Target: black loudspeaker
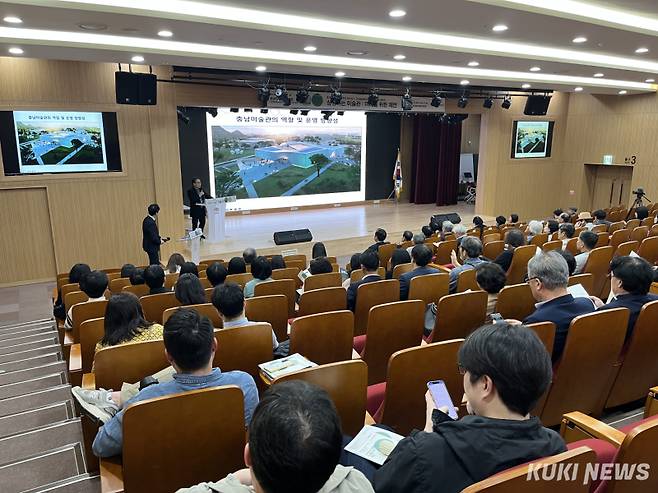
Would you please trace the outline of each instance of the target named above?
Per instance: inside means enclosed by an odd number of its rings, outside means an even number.
[[[548,110],[551,99],[551,96],[541,96],[534,95],[528,96],[524,112],[525,115],[540,116],[546,115]]]
[[[292,244],[290,243],[308,242],[312,241],[313,237],[309,229],[303,229],[299,230],[283,231],[273,233],[275,245]]]
[[[451,213],[447,214],[439,214],[433,215],[430,219],[430,227],[435,231],[440,230],[441,226],[444,221],[449,221],[455,224],[461,223],[461,217],[456,213]]]
[[[157,78],[155,74],[136,73],[117,71],[115,75],[116,103],[120,104],[143,105],[157,105]]]

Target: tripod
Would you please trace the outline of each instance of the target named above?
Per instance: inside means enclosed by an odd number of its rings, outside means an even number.
[[[646,196],[647,195],[643,193],[637,195],[633,203],[629,209],[628,213],[624,221],[628,221],[633,210],[639,207],[643,207],[644,206],[643,199],[645,198],[650,202],[652,201]]]

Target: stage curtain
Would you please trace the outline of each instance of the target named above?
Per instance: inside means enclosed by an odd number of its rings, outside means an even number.
[[[449,123],[440,119],[433,115],[414,115],[414,124],[411,186],[410,202],[421,204],[434,203],[438,205],[451,205],[457,203],[460,161],[462,122]]]

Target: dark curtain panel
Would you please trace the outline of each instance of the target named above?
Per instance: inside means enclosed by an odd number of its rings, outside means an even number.
[[[452,123],[445,122],[433,115],[415,115],[414,120],[414,128],[412,162],[411,191],[410,202],[419,204],[432,203],[439,205],[449,205],[457,203],[460,162],[461,134],[462,122]]]
[[[392,176],[400,143],[400,132],[401,118],[399,114],[387,114],[370,111],[367,115],[366,143],[365,196],[366,200],[386,199],[390,194],[393,188]]]

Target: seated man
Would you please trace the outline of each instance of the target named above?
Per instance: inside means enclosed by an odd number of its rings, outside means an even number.
[[[113,393],[102,389],[96,390],[84,390],[77,387],[73,389],[73,394],[85,410],[105,423],[99,430],[92,445],[93,453],[99,457],[111,457],[121,454],[123,438],[122,423],[124,409],[134,403],[148,399],[194,390],[225,385],[237,385],[244,394],[245,424],[249,423],[254,410],[258,402],[258,391],[252,376],[242,371],[223,372],[212,366],[214,355],[217,349],[217,340],[214,336],[213,327],[209,319],[190,309],[181,309],[174,312],[164,325],[163,336],[166,356],[175,371],[169,376],[173,379],[148,386],[124,402],[120,402]]]
[[[358,287],[363,284],[382,280],[378,273],[379,263],[379,257],[377,253],[373,251],[365,251],[360,257],[361,268],[363,272],[363,276],[361,280],[351,283],[347,290],[347,308],[352,311],[354,311],[356,307],[357,295]]]
[[[269,261],[266,257],[260,256],[252,261],[251,266],[251,271],[253,278],[244,285],[244,293],[246,299],[254,296],[255,286],[260,283],[274,280],[271,278],[272,272],[272,268]]]
[[[551,241],[556,238],[553,235],[558,232],[559,228],[559,222],[553,219],[549,219],[546,223],[543,232],[549,235],[548,240],[549,241]]]
[[[249,247],[244,250],[242,256],[244,261],[246,265],[250,265],[257,256],[257,251],[253,248]]]
[[[85,293],[89,298],[86,302],[102,301],[105,300],[104,294],[108,286],[108,277],[106,273],[102,271],[95,270],[90,272],[80,279],[79,283],[81,291]],[[70,307],[66,315],[66,320],[64,326],[66,330],[71,330],[73,327],[72,312],[72,307]]]
[[[213,287],[223,284],[228,274],[228,270],[223,265],[218,262],[215,262],[206,269],[206,275],[209,281]]]
[[[179,273],[180,275],[181,276],[185,274],[192,274],[198,278],[199,277],[198,268],[198,267],[194,262],[188,261],[182,265]]]
[[[248,468],[236,472],[215,483],[202,483],[190,488],[181,489],[177,493],[211,493],[215,492],[248,493],[308,492],[313,493],[373,493],[372,486],[362,473],[355,469],[337,464],[343,447],[340,421],[335,406],[325,391],[309,383],[297,380],[276,384],[268,389],[254,412],[249,431],[249,443],[245,446],[244,459]]]
[[[408,230],[405,230],[403,233],[402,238],[402,242],[405,242],[412,241],[413,237],[413,232]]]
[[[582,212],[578,214],[578,219],[574,226],[577,228],[587,228],[587,230],[591,230],[593,227],[593,218],[590,212]]]
[[[382,467],[374,473],[374,488],[377,493],[420,493],[435,492],[456,493],[468,486],[514,466],[567,451],[563,439],[554,431],[544,428],[538,418],[529,415],[553,378],[550,358],[543,344],[534,332],[526,327],[501,323],[484,326],[469,335],[459,350],[458,357],[460,372],[464,374],[464,390],[469,415],[454,421],[436,407],[430,393],[426,393],[427,417],[425,431],[415,431],[408,437],[399,442]]]
[[[418,234],[414,234],[413,237],[413,246],[411,246],[407,248],[407,252],[411,255],[413,248],[418,245],[424,245],[424,243],[426,238],[424,234],[420,233]]]
[[[486,262],[476,267],[476,281],[479,287],[488,294],[487,309],[486,314],[488,320],[496,310],[498,296],[500,292],[505,286],[507,280],[505,271],[496,263],[490,262]]]
[[[460,246],[463,239],[466,236],[467,230],[466,226],[462,224],[456,224],[453,228],[453,232],[457,241],[458,246]]]
[[[382,228],[378,228],[375,232],[374,237],[375,243],[369,247],[368,247],[366,251],[373,251],[377,252],[380,246],[389,243],[385,241],[387,236],[387,232]]]
[[[531,220],[528,225],[526,229],[527,239],[528,244],[530,244],[533,238],[537,235],[542,233],[544,227],[542,222],[537,220]]]
[[[572,224],[571,220],[571,216],[568,212],[563,212],[557,219],[559,224]]]
[[[583,231],[579,236],[577,243],[577,248],[580,253],[575,256],[576,264],[576,268],[574,272],[575,275],[581,274],[585,269],[590,252],[595,248],[598,241],[598,235],[590,231]]]
[[[141,285],[145,284],[144,275],[145,268],[138,268],[136,267],[131,273],[129,277],[131,285]]]
[[[575,228],[573,224],[569,223],[562,223],[559,227],[557,239],[562,241],[563,245],[562,244],[562,249],[566,249],[568,243],[570,239],[572,239],[575,233]]]
[[[423,244],[414,246],[411,253],[412,263],[415,267],[412,271],[402,274],[399,279],[400,287],[400,300],[405,302],[408,298],[410,283],[413,278],[420,276],[439,273],[440,271],[434,268],[428,267],[428,265],[432,259],[432,250],[427,246]]]
[[[504,249],[493,261],[501,267],[504,272],[508,271],[511,265],[513,259],[514,251],[518,247],[526,245],[526,241],[525,236],[521,230],[517,229],[513,229],[506,232],[504,240],[505,240],[505,245]]]
[[[574,298],[567,290],[569,275],[567,261],[560,253],[552,251],[541,255],[533,257],[528,264],[528,280],[533,296],[537,302],[536,310],[523,321],[524,324],[549,321],[556,324],[556,332],[552,358],[554,362],[558,361],[564,349],[571,321],[577,316],[593,312],[595,309],[592,301],[586,298]]]
[[[309,276],[321,274],[329,273],[333,272],[333,267],[331,263],[327,257],[318,257],[310,261],[309,268],[302,271],[297,275],[303,283]],[[297,290],[300,297],[304,290],[304,286],[299,290]]]
[[[474,269],[480,264],[486,261],[480,258],[482,254],[482,242],[477,238],[472,236],[468,236],[463,238],[459,247],[459,259],[463,260],[463,265],[459,261],[457,255],[453,250],[451,253],[451,259],[452,263],[455,267],[450,273],[450,293],[455,293],[457,288],[458,275],[465,270]]]
[[[505,217],[503,216],[497,216],[495,220],[496,222],[496,227],[500,230],[502,227],[507,221]]]
[[[454,224],[450,221],[444,221],[441,225],[441,231],[439,236],[439,240],[441,241],[445,241],[447,233],[448,234],[453,233],[454,228]]]
[[[155,264],[151,265],[144,270],[144,277],[145,283],[149,288],[149,295],[165,293],[171,291],[164,287],[165,279],[165,273],[163,269],[160,265]]]
[[[422,235],[423,234],[424,235],[426,239],[427,239],[431,238],[433,234],[433,230],[432,229],[429,225],[426,225],[421,228]]]
[[[626,341],[630,338],[641,309],[647,303],[658,300],[658,296],[649,293],[653,279],[653,270],[651,264],[641,257],[622,256],[614,257],[610,264],[611,274],[611,292],[614,299],[605,305],[599,298],[592,298],[597,306],[597,311],[618,308],[627,308],[631,311],[626,334]]]
[[[130,275],[135,271],[136,267],[135,265],[127,263],[128,264],[125,264],[121,267],[120,278],[130,278]]]
[[[558,208],[553,211],[553,216],[555,220],[559,220],[564,211],[560,208]]]
[[[511,213],[509,219],[509,223],[513,224],[517,224],[519,221],[519,219],[518,214]]]
[[[603,210],[598,210],[594,211],[593,215],[594,217],[593,225],[603,225],[610,226],[612,223],[606,219],[607,215],[607,213]]]

